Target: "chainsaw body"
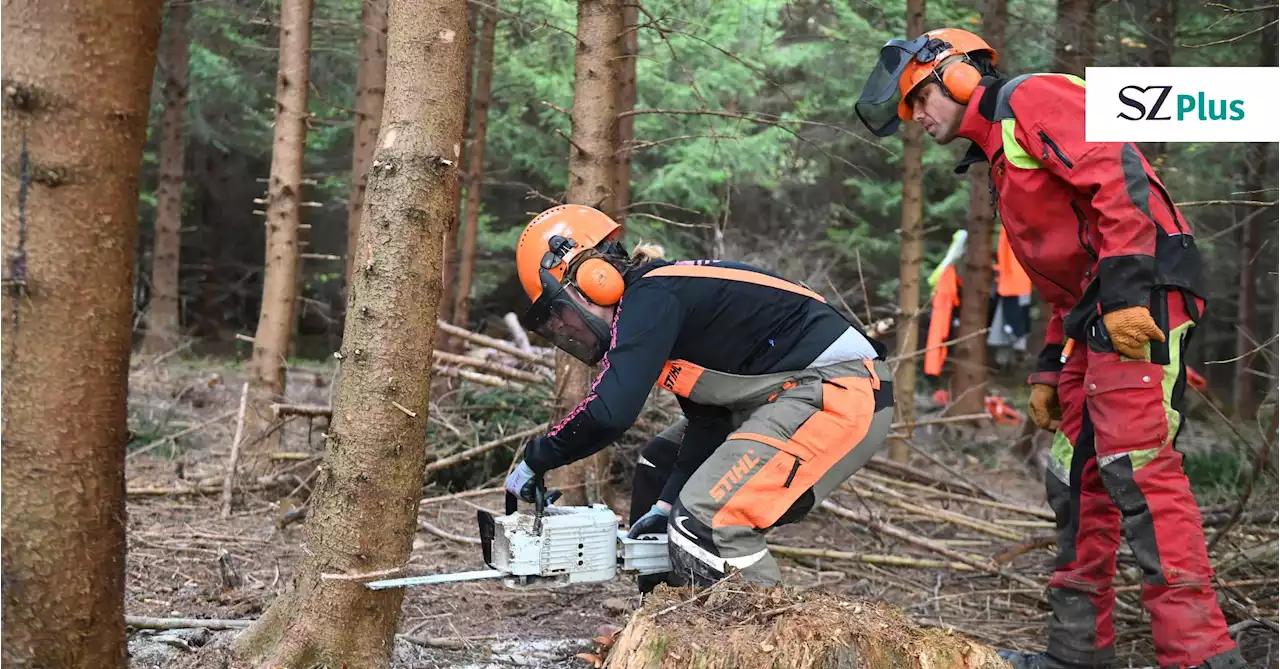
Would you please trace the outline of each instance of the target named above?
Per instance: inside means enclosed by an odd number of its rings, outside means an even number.
[[[561,587],[574,584],[606,582],[615,578],[619,571],[637,575],[668,571],[667,536],[663,534],[646,535],[637,539],[629,539],[619,527],[618,517],[607,506],[596,504],[589,506],[547,507],[538,515],[517,511],[498,517],[483,511],[478,512],[482,553],[487,566],[504,574],[503,582],[510,587]]]
[[[644,535],[632,540],[620,529],[618,516],[606,506],[598,504],[587,506],[550,506],[560,493],[547,494],[540,487],[534,513],[518,512],[516,496],[507,493],[506,514],[498,516],[482,509],[477,512],[481,549],[488,570],[398,578],[366,582],[364,587],[376,590],[420,585],[452,583],[500,578],[509,588],[560,587],[609,581],[620,573],[643,575],[669,571],[668,543],[666,533]]]

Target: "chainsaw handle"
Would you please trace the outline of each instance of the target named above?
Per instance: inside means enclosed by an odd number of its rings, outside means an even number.
[[[509,491],[506,491],[505,496],[505,515],[511,515],[517,511],[518,501],[518,497],[513,493]]]
[[[535,483],[535,508],[536,514],[540,516],[544,511],[546,506],[551,505],[563,495],[560,490],[547,491],[540,476]],[[505,496],[505,514],[510,515],[516,512],[518,508],[519,499],[517,495],[507,490]]]

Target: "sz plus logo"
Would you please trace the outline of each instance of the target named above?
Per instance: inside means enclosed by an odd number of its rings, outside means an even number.
[[[1086,142],[1280,142],[1280,125],[1271,120],[1280,105],[1280,68],[1235,67],[1173,68],[1126,67],[1122,68],[1086,68],[1085,136]]]
[[[1170,85],[1142,86],[1130,85],[1119,89],[1118,100],[1127,108],[1118,114],[1119,118],[1134,121],[1147,120],[1154,121],[1196,119],[1201,121],[1220,120],[1240,121],[1245,118],[1244,99],[1215,99],[1206,96],[1204,90],[1194,93],[1173,93],[1174,87]]]

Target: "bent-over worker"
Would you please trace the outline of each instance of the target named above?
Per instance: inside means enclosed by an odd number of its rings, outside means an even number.
[[[706,260],[670,262],[655,248],[642,246],[629,255],[614,238],[621,228],[604,213],[585,206],[563,205],[545,211],[530,222],[519,239],[516,256],[519,278],[533,303],[523,319],[526,326],[600,372],[583,401],[550,431],[526,444],[524,459],[506,480],[506,489],[531,502],[536,479],[551,470],[590,456],[614,441],[635,421],[655,384],[677,395],[685,417],[649,444],[641,455],[631,534],[667,531],[672,567],[669,583],[709,585],[736,568],[748,582],[777,583],[781,576],[764,538],[768,529],[799,520],[882,448],[892,419],[892,385],[882,346],[867,337],[813,291],[746,264]]]
[[[1046,478],[1047,497],[1058,521],[1058,557],[1047,595],[1053,610],[1045,654],[1004,653],[1016,669],[1107,667],[1113,662],[1116,556],[1122,533],[1144,574],[1142,601],[1150,615],[1157,659],[1162,667],[1236,668],[1246,666],[1228,631],[1214,591],[1200,514],[1174,445],[1183,418],[1179,408],[1187,377],[1183,356],[1207,298],[1199,254],[1191,229],[1140,150],[1131,142],[1085,142],[1085,81],[1069,74],[1029,74],[1008,78],[996,69],[998,54],[979,37],[962,29],[939,29],[912,39],[887,42],[855,108],[860,119],[878,136],[892,135],[901,121],[915,121],[940,144],[964,138],[972,143],[957,172],[984,161],[990,164],[992,194],[1013,252],[1052,311],[1037,371],[1031,376],[1030,416],[1041,428],[1056,431]]]

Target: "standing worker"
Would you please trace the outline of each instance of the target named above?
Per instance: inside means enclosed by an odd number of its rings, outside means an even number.
[[[882,448],[892,420],[892,384],[884,350],[810,289],[741,263],[708,260],[672,262],[661,259],[661,249],[643,245],[628,255],[614,239],[620,228],[609,216],[587,206],[564,205],[545,211],[530,222],[519,239],[516,254],[518,276],[533,303],[522,320],[526,326],[576,358],[602,369],[583,401],[554,428],[526,444],[522,461],[506,480],[505,489],[530,502],[544,473],[587,457],[609,445],[635,421],[655,384],[675,394],[686,418],[651,442],[637,476],[637,497],[649,500],[632,526],[633,535],[667,531],[672,567],[668,583],[709,585],[737,568],[745,581],[770,584],[780,581],[778,566],[766,547],[766,530],[799,520]]]
[[[1114,659],[1114,580],[1121,529],[1144,575],[1142,600],[1149,613],[1158,663],[1163,667],[1229,669],[1246,666],[1229,633],[1214,593],[1200,515],[1174,444],[1183,417],[1178,407],[1187,381],[1183,353],[1206,303],[1200,256],[1190,229],[1148,162],[1134,144],[1085,142],[1085,81],[1066,74],[1034,74],[1007,78],[996,70],[997,53],[979,37],[964,30],[940,28],[908,41],[894,39],[885,45],[855,108],[860,119],[877,136],[891,136],[901,121],[914,120],[941,145],[961,137],[973,143],[957,171],[988,161],[994,198],[1013,251],[1052,312],[1031,387],[1030,416],[1042,428],[1056,431],[1046,479],[1047,496],[1058,523],[1058,557],[1047,595],[1053,610],[1045,654],[1002,653],[1018,669],[1108,667]]]

